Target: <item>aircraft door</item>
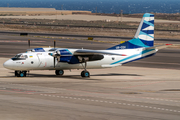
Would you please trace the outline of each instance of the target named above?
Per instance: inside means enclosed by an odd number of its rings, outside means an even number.
[[[46,59],[44,55],[42,53],[38,53],[37,55],[39,62],[39,66],[37,66],[43,68],[47,66],[47,64],[45,60]]]

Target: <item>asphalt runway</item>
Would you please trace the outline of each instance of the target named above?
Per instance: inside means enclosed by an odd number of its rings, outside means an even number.
[[[124,65],[125,66],[107,69],[90,69],[91,77],[85,79],[80,77],[81,70],[66,71],[63,77],[55,76],[54,71],[31,71],[27,78],[20,78],[14,77],[13,71],[3,68],[3,63],[8,59],[14,56],[15,54],[26,51],[28,49],[27,40],[31,39],[31,47],[52,46],[55,39],[57,42],[57,47],[81,48],[88,49],[105,49],[115,45],[112,43],[89,41],[84,37],[66,37],[60,38],[52,36],[47,38],[38,36],[34,37],[30,36],[21,36],[9,34],[1,34],[0,41],[0,110],[0,119],[5,120],[52,120],[76,120],[74,119],[83,120],[133,120],[180,120],[180,76],[179,72],[180,64],[180,49],[165,49],[160,51],[154,56]],[[99,37],[98,40],[103,41]],[[113,42],[115,40],[111,38]]]

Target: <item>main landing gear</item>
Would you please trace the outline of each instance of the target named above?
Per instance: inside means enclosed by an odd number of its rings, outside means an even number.
[[[15,71],[15,76],[18,77],[26,77],[26,75],[27,71]]]
[[[58,75],[62,76],[64,73],[64,71],[62,70],[57,70],[56,69],[55,74]]]
[[[90,73],[86,70],[87,62],[85,60],[85,68],[83,65],[84,69],[81,73],[81,76],[84,77],[90,77]]]
[[[81,76],[84,77],[90,77],[90,73],[87,71],[85,70],[81,72]]]

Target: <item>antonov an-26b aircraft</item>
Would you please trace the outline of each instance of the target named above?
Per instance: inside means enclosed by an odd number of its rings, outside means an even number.
[[[20,53],[15,56],[15,57],[10,59],[3,64],[4,67],[15,71],[15,76],[20,77],[26,77],[26,72],[32,70],[55,70],[56,75],[62,75],[64,74],[64,70],[79,69],[84,69],[81,73],[82,78],[83,77],[90,77],[90,73],[86,69],[91,69],[108,68],[120,66],[126,63],[130,62],[151,56],[155,54],[158,50],[163,48],[167,45],[161,46],[154,46],[154,16],[153,14],[145,13],[134,37],[134,38],[121,44],[114,46],[105,50],[99,50],[79,49],[57,48],[56,49],[54,44],[54,48],[35,48],[30,50],[25,53]]]

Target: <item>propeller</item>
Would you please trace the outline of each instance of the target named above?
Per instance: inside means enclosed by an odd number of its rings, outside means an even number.
[[[56,58],[54,56],[54,70],[55,68],[55,63],[56,61],[55,60]]]
[[[56,46],[56,41],[54,39],[54,50]]]
[[[54,52],[53,53],[49,53],[49,55],[53,57],[53,62],[54,68],[55,70],[56,60],[57,59],[61,56],[59,51],[56,51],[56,41],[54,39]]]
[[[54,39],[54,49],[55,51],[56,42]],[[56,58],[54,56],[54,70],[55,68],[55,62]]]
[[[30,39],[28,39],[28,44],[30,50]]]

